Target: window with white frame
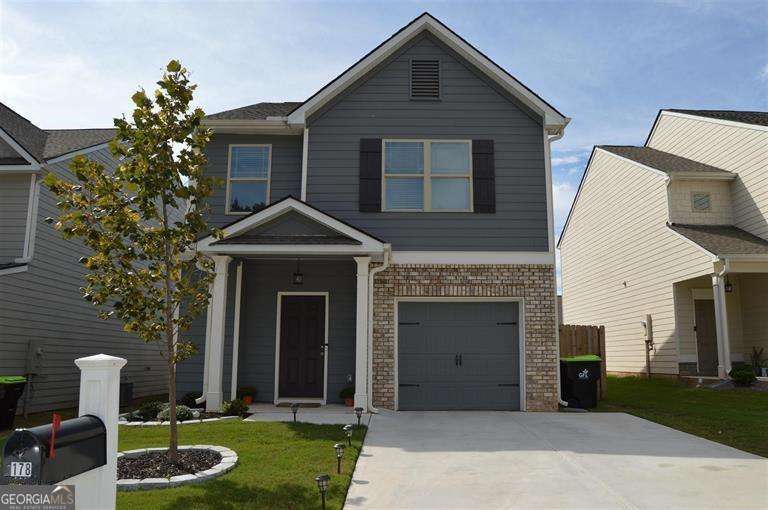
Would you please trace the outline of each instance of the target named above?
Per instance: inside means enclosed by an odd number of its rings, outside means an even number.
[[[231,214],[247,214],[265,207],[269,200],[269,191],[271,167],[271,145],[229,145],[229,157],[227,187],[227,198],[226,213]]]
[[[435,140],[385,140],[383,154],[383,202],[385,211],[419,211],[470,212],[472,208],[472,190],[471,141]]]

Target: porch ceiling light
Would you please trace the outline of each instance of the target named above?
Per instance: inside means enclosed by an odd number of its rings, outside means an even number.
[[[327,491],[329,486],[330,476],[326,474],[320,474],[315,477],[315,480],[321,495],[322,503],[322,509],[325,510],[326,506],[325,501]]]
[[[361,421],[361,417],[363,412],[363,408],[361,407],[360,407],[353,408],[357,418],[357,426],[360,427]]]
[[[296,273],[295,271],[293,274],[293,284],[296,285],[301,285],[303,284],[304,276],[300,269],[300,259],[297,259]]]
[[[336,453],[337,461],[337,473],[341,475],[341,464],[344,453],[345,447],[346,446],[342,443],[335,443],[334,448]]]
[[[292,403],[290,407],[293,414],[293,422],[296,422],[296,417],[298,409],[299,411],[300,404],[296,403]]]
[[[343,427],[344,432],[345,432],[348,439],[348,446],[352,447],[351,446],[351,442],[353,433],[354,426],[350,424],[348,424]]]

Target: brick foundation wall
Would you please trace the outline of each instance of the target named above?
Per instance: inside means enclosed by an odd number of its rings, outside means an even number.
[[[438,265],[408,264],[394,265],[376,275],[374,285],[373,324],[373,398],[375,407],[394,409],[395,389],[394,381],[395,357],[394,345],[396,325],[394,321],[395,297],[516,297],[525,299],[525,376],[527,411],[551,411],[557,409],[557,354],[555,312],[554,267],[550,265]]]

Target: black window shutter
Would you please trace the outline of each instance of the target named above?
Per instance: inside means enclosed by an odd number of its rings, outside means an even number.
[[[382,158],[382,143],[381,139],[360,139],[360,148],[359,185],[359,210],[362,212],[381,212]]]
[[[495,176],[494,147],[493,140],[472,140],[472,147],[473,177],[473,191],[474,213],[495,213]]]

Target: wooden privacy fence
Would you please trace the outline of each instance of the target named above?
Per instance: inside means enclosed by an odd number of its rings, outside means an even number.
[[[560,355],[563,357],[592,354],[599,356],[602,360],[601,365],[601,377],[598,396],[601,400],[606,393],[607,385],[605,348],[605,326],[581,325],[559,325],[560,349]]]

